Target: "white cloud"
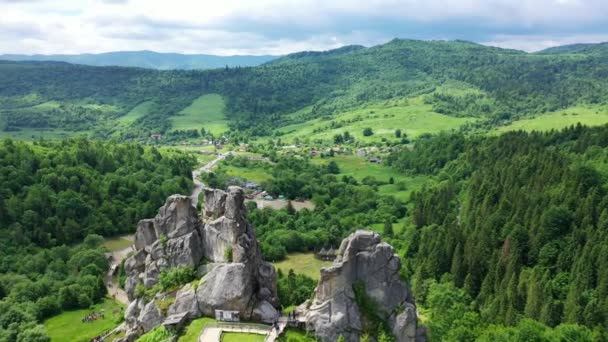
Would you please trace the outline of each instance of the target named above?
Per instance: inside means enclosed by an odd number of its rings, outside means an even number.
[[[608,42],[608,33],[606,34],[572,35],[570,36],[538,36],[534,35],[526,36],[515,36],[501,35],[494,37],[494,40],[481,42],[479,43],[486,45],[512,49],[516,49],[531,52],[536,52],[548,48],[557,46],[581,43],[593,43]],[[560,0],[564,2],[568,0]]]
[[[0,53],[71,53],[145,49],[169,52],[232,54],[280,54],[304,50],[333,48],[345,44],[376,44],[395,37],[427,39],[445,38],[452,39],[466,39],[494,45],[534,50],[579,39],[590,41],[604,40],[608,33],[608,7],[603,0],[334,0],[224,0],[220,1],[198,0],[0,0]]]

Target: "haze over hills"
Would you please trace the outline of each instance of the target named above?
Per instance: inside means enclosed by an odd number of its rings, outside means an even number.
[[[608,42],[601,43],[575,44],[552,47],[536,52],[539,54],[553,54],[576,53],[604,53],[608,52]]]
[[[186,70],[195,69],[211,69],[225,67],[240,67],[256,66],[271,61],[279,56],[261,55],[257,56],[251,55],[244,55],[224,56],[204,54],[194,54],[162,53],[151,51],[119,51],[112,52],[95,54],[53,55],[28,55],[8,54],[0,55],[0,60],[23,61],[58,61],[84,65],[99,66],[115,66],[148,68],[165,70],[174,69],[182,69]]]

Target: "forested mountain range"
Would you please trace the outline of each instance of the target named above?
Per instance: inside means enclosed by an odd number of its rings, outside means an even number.
[[[7,54],[0,55],[0,60],[21,61],[52,61],[95,66],[112,66],[135,67],[166,70],[173,69],[210,69],[226,67],[240,67],[255,66],[271,61],[278,56],[262,55],[258,56],[250,55],[218,56],[220,55],[198,54],[160,53],[152,51],[119,51],[117,52],[112,52],[93,54],[83,54],[43,55],[39,54],[33,55]]]
[[[45,62],[1,62],[0,67],[0,108],[3,120],[0,126],[7,131],[32,128],[60,128],[70,131],[92,131],[98,137],[114,136],[124,139],[141,139],[154,132],[163,133],[172,129],[171,119],[201,94],[218,93],[226,100],[225,114],[233,127],[254,135],[267,135],[279,127],[318,118],[333,118],[337,112],[375,102],[421,96],[439,112],[449,116],[478,118],[477,127],[487,128],[523,118],[580,104],[604,105],[608,94],[608,53],[547,54],[533,54],[458,41],[417,41],[396,39],[386,44],[368,48],[354,46],[321,53],[300,53],[286,56],[261,66],[244,68],[226,68],[202,71],[164,71],[111,67],[95,67]],[[116,124],[116,120],[144,101],[152,102],[149,111],[127,126]],[[439,91],[441,86],[452,81],[460,83],[465,90]]]

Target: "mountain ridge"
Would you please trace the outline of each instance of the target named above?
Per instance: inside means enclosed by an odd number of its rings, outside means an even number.
[[[198,69],[208,69],[221,68],[226,66],[231,67],[242,67],[255,66],[269,62],[277,58],[279,56],[265,55],[232,55],[224,56],[208,54],[194,54],[164,53],[147,50],[141,50],[139,51],[120,51],[100,53],[66,54],[4,54],[0,55],[0,60],[19,61],[52,61],[63,62],[93,66],[112,66],[135,67],[164,70],[177,69],[189,70]]]

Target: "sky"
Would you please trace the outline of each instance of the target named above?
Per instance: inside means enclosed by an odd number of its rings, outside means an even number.
[[[25,54],[68,54],[142,50],[184,53],[278,55],[307,50],[325,50],[352,44],[371,46],[384,43],[394,38],[433,40],[463,39],[489,45],[533,51],[553,46],[576,43],[608,42],[608,0],[211,0],[0,0],[0,54],[12,53]]]

